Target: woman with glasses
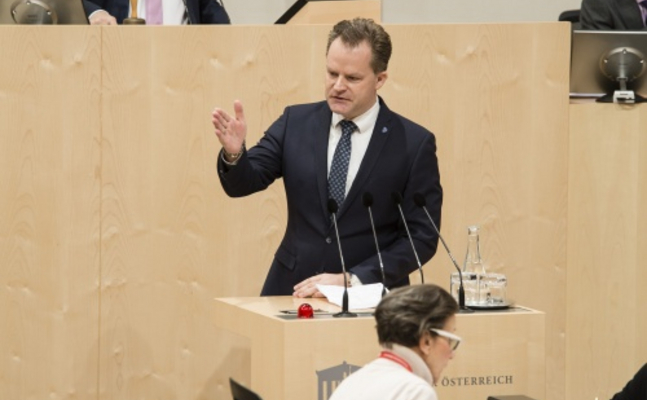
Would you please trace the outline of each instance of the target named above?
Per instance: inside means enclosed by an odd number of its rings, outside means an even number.
[[[375,312],[378,340],[383,349],[379,357],[345,379],[333,393],[330,400],[414,400],[436,400],[437,396],[432,384],[439,381],[442,371],[453,357],[461,339],[454,332],[456,328],[455,314],[459,311],[458,304],[450,294],[439,286],[428,284],[409,286],[395,289],[382,299]]]

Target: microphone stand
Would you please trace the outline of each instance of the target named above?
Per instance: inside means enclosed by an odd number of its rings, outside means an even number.
[[[401,194],[397,192],[393,192],[392,197],[397,206],[403,222],[404,226],[412,248],[417,263],[421,278],[421,284],[424,284],[424,276],[421,264],[416,250],[409,230],[408,225],[401,206],[402,198]]]
[[[384,297],[387,292],[385,284],[386,280],[385,275],[383,262],[380,251],[375,227],[373,218],[372,213],[371,206],[373,202],[373,197],[369,192],[365,192],[363,196],[363,204],[367,207],[368,211],[374,239],[378,257],[381,273],[382,278],[383,288],[381,296]]]
[[[125,18],[122,23],[125,25],[145,25],[146,21],[143,19],[138,17],[137,13],[138,5],[138,0],[131,0],[131,17],[129,18]]]
[[[328,208],[333,218],[333,223],[335,230],[337,238],[338,248],[340,256],[342,266],[344,282],[344,290],[342,300],[342,310],[338,313],[334,314],[333,317],[338,318],[348,318],[357,317],[357,314],[350,312],[349,310],[348,287],[347,274],[341,247],[340,239],[336,217],[336,213],[338,208],[337,204],[333,198],[328,201]]]
[[[458,302],[459,306],[459,313],[471,313],[475,311],[469,308],[465,304],[465,295],[463,281],[462,272],[455,259],[449,249],[447,245],[435,223],[429,213],[426,207],[424,197],[417,193],[414,196],[414,200],[418,206],[422,208],[427,216],[443,245],[453,264],[458,272],[459,276]]]

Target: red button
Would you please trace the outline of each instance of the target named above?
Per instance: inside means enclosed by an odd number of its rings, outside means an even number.
[[[304,303],[299,306],[297,314],[298,318],[313,318],[314,314],[314,313],[313,309],[311,305],[307,303]]]

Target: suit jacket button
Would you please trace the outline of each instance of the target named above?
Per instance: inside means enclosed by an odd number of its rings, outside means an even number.
[[[328,236],[325,240],[327,244],[331,244],[332,243],[332,239],[329,237]]]

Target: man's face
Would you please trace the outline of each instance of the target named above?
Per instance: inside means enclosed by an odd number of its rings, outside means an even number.
[[[353,48],[347,46],[338,38],[331,43],[326,60],[326,82],[325,86],[327,102],[332,111],[341,115],[346,119],[350,120],[366,112],[376,101],[377,90],[381,88],[387,77],[386,71],[375,74],[370,65],[372,54],[369,44],[365,41]]]

